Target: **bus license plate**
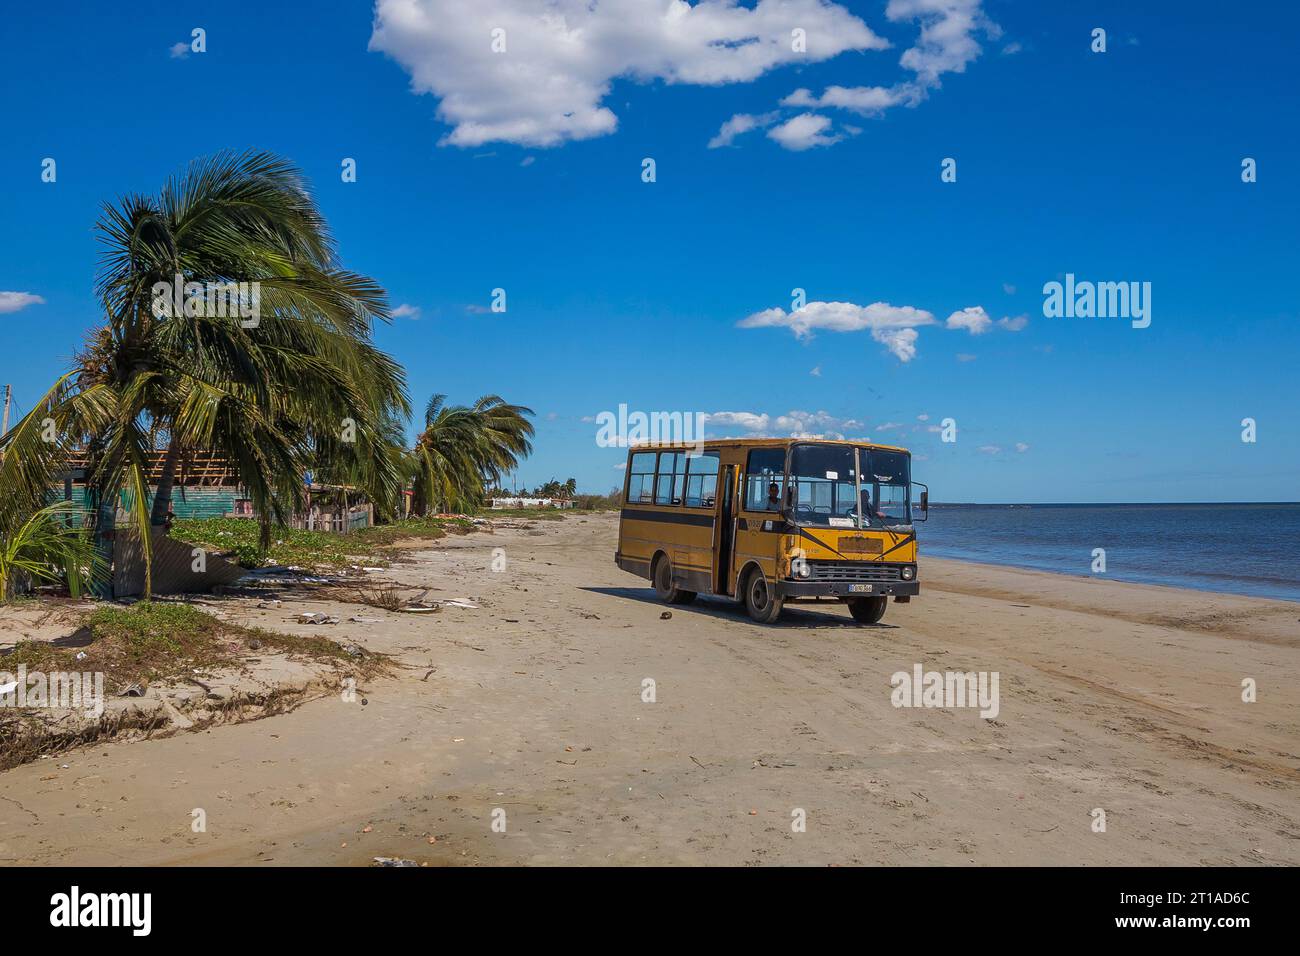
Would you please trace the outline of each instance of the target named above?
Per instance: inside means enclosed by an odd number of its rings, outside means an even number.
[[[869,584],[851,584],[848,589],[850,593],[872,593],[873,589],[873,585]]]

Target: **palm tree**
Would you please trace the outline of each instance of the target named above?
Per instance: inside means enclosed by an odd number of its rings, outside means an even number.
[[[105,250],[97,287],[107,318],[77,358],[76,366],[4,440],[5,447],[32,452],[42,422],[52,419],[57,435],[33,460],[22,453],[7,455],[0,467],[0,491],[29,504],[40,499],[73,448],[86,449],[98,551],[110,554],[113,514],[120,491],[129,489],[140,529],[163,522],[178,463],[188,450],[210,451],[227,458],[262,519],[263,545],[269,543],[270,525],[301,505],[303,471],[317,465],[343,472],[378,502],[395,502],[401,486],[391,422],[409,415],[403,369],[371,342],[373,322],[390,317],[384,292],[373,279],[341,269],[329,231],[295,166],[267,153],[250,152],[199,159],[181,176],[168,181],[157,198],[132,195],[105,207],[97,226]],[[260,313],[253,322],[222,309],[168,306],[155,293],[180,279],[187,291],[240,282],[259,292]],[[151,515],[148,511],[148,457],[156,435],[165,435],[167,448]],[[143,533],[148,593],[150,535]]]
[[[417,510],[422,513],[440,508],[461,511],[475,510],[481,504],[485,488],[500,481],[503,475],[516,467],[521,459],[531,453],[534,428],[527,418],[534,413],[527,407],[509,404],[497,395],[482,396],[472,406],[446,405],[446,395],[434,394],[426,407],[424,431],[418,436],[413,453],[415,470],[414,497]]]
[[[78,598],[84,584],[93,577],[99,576],[104,570],[97,562],[93,547],[85,531],[76,524],[77,511],[69,502],[57,502],[37,510],[19,525],[0,537],[0,604],[12,597],[21,581],[66,581],[71,597]]]

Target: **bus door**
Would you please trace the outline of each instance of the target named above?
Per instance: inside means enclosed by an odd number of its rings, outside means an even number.
[[[716,594],[730,594],[732,590],[730,583],[732,554],[734,543],[735,519],[735,494],[737,465],[728,463],[724,468],[716,525],[717,530],[715,543],[717,572],[713,589]]]

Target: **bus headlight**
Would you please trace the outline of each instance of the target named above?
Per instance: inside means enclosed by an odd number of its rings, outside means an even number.
[[[911,581],[915,576],[915,567],[908,565],[902,568],[901,573],[902,580]]]

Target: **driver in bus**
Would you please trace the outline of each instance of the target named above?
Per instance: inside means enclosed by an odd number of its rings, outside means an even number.
[[[870,489],[864,488],[861,494],[861,501],[862,513],[869,516],[873,515],[878,519],[883,520],[887,517],[885,513],[872,508],[870,497]]]
[[[780,485],[774,481],[769,484],[766,510],[771,510],[776,511],[780,510]]]

